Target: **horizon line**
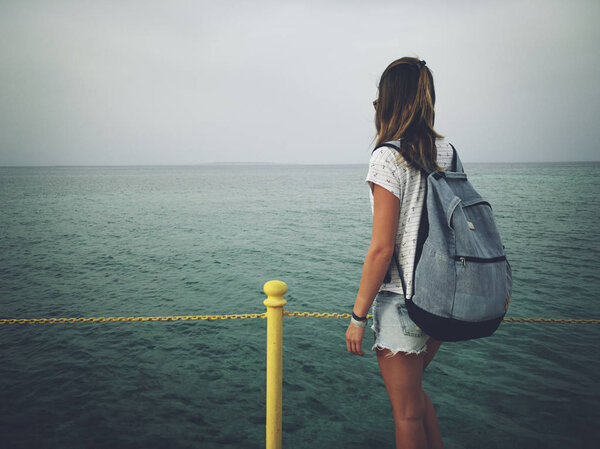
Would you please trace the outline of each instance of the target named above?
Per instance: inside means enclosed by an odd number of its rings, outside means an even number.
[[[184,167],[211,166],[310,166],[353,166],[368,165],[368,162],[328,163],[290,162],[223,162],[180,163],[146,164],[145,163],[139,164],[49,164],[27,165],[0,165],[0,168],[56,168],[95,167]],[[575,161],[564,160],[562,161],[491,161],[487,162],[481,161],[463,161],[464,164],[488,164],[492,165],[511,164],[583,164],[590,163],[595,164],[600,163],[600,160],[579,160]]]

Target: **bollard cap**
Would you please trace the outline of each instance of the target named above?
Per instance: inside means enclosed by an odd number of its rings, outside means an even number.
[[[265,283],[263,288],[264,292],[268,296],[282,296],[286,293],[288,289],[287,285],[283,282],[278,280],[272,280]]]
[[[287,286],[284,282],[276,280],[272,280],[264,284],[263,289],[268,298],[264,302],[265,306],[270,307],[282,307],[288,302],[282,297],[287,291]]]

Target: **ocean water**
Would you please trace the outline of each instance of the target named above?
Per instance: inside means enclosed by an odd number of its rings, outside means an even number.
[[[358,286],[362,263],[369,241],[371,220],[364,166],[214,166],[174,167],[80,167],[0,168],[0,318],[173,315],[264,312],[262,285],[273,278],[288,283],[286,311],[350,312]],[[264,448],[265,372],[265,320],[255,320],[94,324],[0,325],[0,447],[8,448]],[[424,377],[424,386],[435,406],[446,448],[579,448],[600,447],[599,325],[504,323],[490,339],[443,344]],[[600,318],[599,163],[580,164],[465,164],[472,183],[493,205],[514,274],[514,291],[508,316],[570,318]],[[363,358],[347,355],[344,339],[346,319],[284,318],[283,447],[288,448],[394,448],[394,430],[389,401],[372,351]],[[364,346],[368,350],[373,338],[367,333]]]

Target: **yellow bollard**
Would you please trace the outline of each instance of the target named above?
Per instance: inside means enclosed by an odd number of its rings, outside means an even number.
[[[282,443],[282,329],[283,307],[287,302],[283,297],[287,290],[287,285],[281,281],[273,280],[264,284],[264,291],[267,296],[263,303],[267,308],[267,360],[266,383],[266,449],[281,449]]]

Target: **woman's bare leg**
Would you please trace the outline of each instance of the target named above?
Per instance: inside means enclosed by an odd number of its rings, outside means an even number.
[[[439,449],[443,448],[440,430],[433,405],[421,386],[421,376],[426,367],[432,360],[442,342],[430,338],[426,352],[418,355],[401,353],[391,356],[390,350],[378,350],[377,354],[380,367],[392,405],[396,427],[396,444],[398,448],[416,448]]]
[[[443,449],[443,444],[441,434],[433,405],[427,394],[423,390],[423,394],[425,399],[425,412],[423,422],[424,427],[428,444],[428,449]]]
[[[423,368],[424,354],[406,354],[401,352],[392,356],[389,350],[385,349],[376,351],[380,368],[392,406],[395,425],[396,447],[404,449],[428,449],[428,443],[424,425],[424,420],[426,405],[425,396],[421,387],[421,379]]]
[[[432,403],[427,394],[423,391],[425,402],[425,413],[423,421],[428,443],[428,449],[443,449],[443,444],[435,410]],[[424,371],[434,357],[442,342],[430,338],[427,343],[427,350],[425,354],[423,370]]]
[[[424,363],[423,370],[424,371],[433,359],[441,345],[442,342],[434,339],[430,337],[427,341],[427,349],[425,353]]]

